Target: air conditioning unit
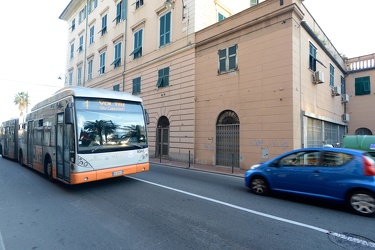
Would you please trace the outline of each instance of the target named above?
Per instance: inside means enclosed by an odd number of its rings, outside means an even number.
[[[341,96],[341,87],[337,86],[336,86],[332,88],[332,96]]]
[[[347,94],[343,94],[342,97],[342,103],[348,103],[349,101],[349,95]]]
[[[324,76],[323,72],[319,71],[315,71],[313,74],[313,81],[315,84],[319,84],[324,83]]]
[[[342,121],[346,123],[350,122],[349,121],[349,114],[345,113],[342,115]]]

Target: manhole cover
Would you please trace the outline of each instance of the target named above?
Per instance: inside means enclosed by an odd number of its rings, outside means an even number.
[[[329,232],[329,239],[335,244],[345,248],[346,249],[350,249],[367,250],[367,249],[371,250],[375,250],[375,241],[372,240],[359,235],[348,233],[335,233],[331,232],[330,234]]]

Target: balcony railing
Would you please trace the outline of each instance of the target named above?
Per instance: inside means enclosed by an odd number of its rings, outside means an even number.
[[[348,71],[358,71],[362,70],[375,69],[375,54],[371,54],[369,55],[352,58],[346,60],[347,68]]]

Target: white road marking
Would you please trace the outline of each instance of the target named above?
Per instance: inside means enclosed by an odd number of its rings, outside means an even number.
[[[360,244],[363,246],[370,247],[375,249],[375,242],[366,241],[362,239],[351,237],[346,236],[346,235],[334,232],[321,228],[306,224],[291,220],[286,219],[268,214],[249,209],[231,204],[226,202],[224,202],[203,196],[188,192],[170,187],[152,182],[144,180],[130,176],[126,176],[129,178],[146,183],[163,188],[195,197],[205,200],[233,208],[268,218],[299,226],[307,228],[324,233],[330,235],[349,241],[353,243]]]
[[[0,232],[0,250],[5,250],[5,248],[2,237],[1,230]]]

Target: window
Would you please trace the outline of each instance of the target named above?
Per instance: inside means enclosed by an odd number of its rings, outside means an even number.
[[[250,7],[252,7],[258,4],[259,2],[259,0],[250,0]]]
[[[126,10],[127,0],[121,0],[116,6],[116,16],[114,20],[112,21],[116,21],[116,24],[120,23],[122,20],[126,19]]]
[[[360,128],[355,131],[355,135],[373,135],[371,130],[367,128]]]
[[[107,33],[107,14],[103,16],[102,19],[102,29],[97,33],[101,33],[102,36]]]
[[[322,147],[328,144],[334,146],[341,144],[342,139],[345,134],[346,129],[344,125],[337,124],[308,117],[307,118],[307,124],[306,131],[307,135],[306,142],[306,147]]]
[[[237,68],[237,45],[235,45],[228,48],[223,49],[218,51],[219,59],[219,73],[221,73],[236,70]]]
[[[132,94],[140,94],[141,92],[140,88],[141,82],[141,77],[138,77],[132,80]]]
[[[366,95],[371,94],[370,82],[370,78],[368,75],[367,77],[355,78],[355,95]]]
[[[316,56],[317,50],[315,46],[310,42],[309,55],[309,69],[313,71],[316,71]]]
[[[90,28],[89,43],[89,44],[93,44],[94,42],[94,26],[93,26],[91,27]]]
[[[164,68],[158,71],[158,80],[156,85],[159,89],[160,88],[164,87],[169,86],[169,67],[165,68]]]
[[[88,80],[92,80],[93,65],[93,60],[89,60],[88,65]]]
[[[136,9],[137,9],[144,4],[144,0],[136,0],[135,5],[136,3]]]
[[[116,21],[116,24],[120,23],[121,19],[122,7],[122,1],[120,1],[116,6],[116,16],[114,20],[113,21],[113,22]]]
[[[69,86],[73,85],[72,84],[73,78],[73,71],[69,71],[68,82]]]
[[[77,72],[77,85],[81,85],[82,83],[82,66],[79,66]]]
[[[86,6],[79,12],[78,19],[78,23],[80,24],[86,17]]]
[[[74,43],[71,43],[70,46],[70,59],[73,59],[74,55]]]
[[[169,12],[160,17],[160,31],[159,42],[159,46],[161,47],[165,45],[170,43],[171,17],[171,12]]]
[[[100,55],[100,63],[99,74],[101,75],[105,73],[105,64],[106,52],[102,52]]]
[[[121,85],[117,84],[113,86],[113,91],[120,91],[120,86]]]
[[[75,19],[73,19],[71,25],[70,30],[71,28],[71,32],[73,32],[75,29]]]
[[[334,87],[334,67],[331,63],[330,65],[330,86],[333,87]]]
[[[121,65],[121,44],[122,44],[120,41],[119,43],[115,45],[115,56],[114,60],[111,65],[113,64],[115,69]]]
[[[339,167],[345,164],[352,159],[355,156],[347,154],[338,152],[333,152],[325,151],[322,157],[322,161],[321,165],[327,167]]]
[[[83,35],[81,35],[79,39],[79,46],[77,50],[79,53],[83,51]]]
[[[319,165],[320,157],[320,152],[318,151],[300,151],[302,152],[293,153],[286,156],[282,158],[278,161],[278,165],[282,166],[283,167],[299,167],[314,166]]]
[[[134,59],[138,58],[142,56],[142,38],[143,30],[141,29],[134,33],[134,49],[132,53],[129,55],[133,55],[133,59]]]
[[[97,0],[89,0],[88,3],[88,13],[90,14],[97,6]]]
[[[225,19],[226,18],[223,14],[219,13],[218,14],[218,20],[219,22]]]

